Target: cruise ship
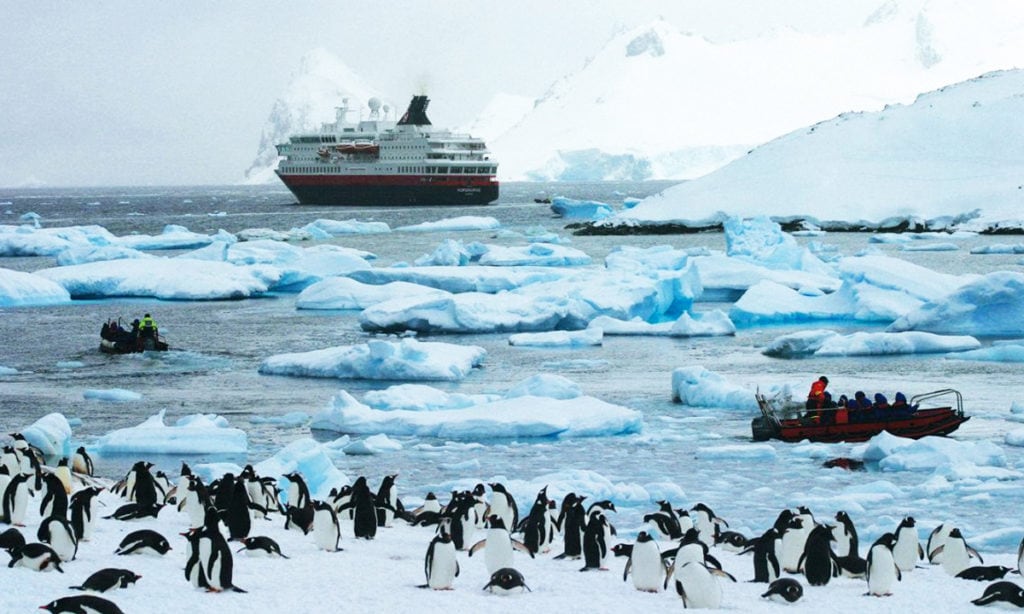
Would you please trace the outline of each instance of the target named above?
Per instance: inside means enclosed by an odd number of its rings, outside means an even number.
[[[292,135],[287,142],[276,146],[281,159],[276,174],[302,204],[356,206],[378,205],[393,206],[429,205],[479,205],[491,203],[498,198],[499,184],[496,178],[497,165],[481,139],[445,130],[434,130],[426,113],[429,100],[425,95],[414,96],[404,115],[396,121],[387,119],[387,110],[376,97],[368,100],[369,114],[367,119],[353,122],[347,120],[351,112],[346,101],[338,108],[335,122],[323,125],[319,132]]]

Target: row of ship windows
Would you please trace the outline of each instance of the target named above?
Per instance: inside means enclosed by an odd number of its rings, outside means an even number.
[[[382,168],[381,170],[386,173],[411,174],[491,174],[495,171],[490,167],[464,167],[466,168],[454,167],[450,168],[444,167],[424,166],[426,167],[417,166],[417,167],[396,167]],[[288,169],[289,172],[299,174],[333,174],[332,167],[323,166],[300,167],[295,167]]]

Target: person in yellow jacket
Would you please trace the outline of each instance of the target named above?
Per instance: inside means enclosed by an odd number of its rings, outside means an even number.
[[[158,335],[158,331],[156,323],[149,313],[145,313],[140,323],[139,327],[140,337],[151,337],[155,339]]]

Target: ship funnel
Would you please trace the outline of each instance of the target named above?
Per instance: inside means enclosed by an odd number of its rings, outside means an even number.
[[[432,125],[426,114],[426,110],[429,103],[428,97],[424,95],[418,95],[413,97],[407,110],[398,122],[398,125],[412,125],[417,126]]]

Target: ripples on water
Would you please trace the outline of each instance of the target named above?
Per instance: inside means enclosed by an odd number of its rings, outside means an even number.
[[[740,385],[791,382],[802,387],[824,372],[835,383],[869,390],[918,392],[951,386],[962,390],[972,419],[957,434],[958,439],[997,439],[1012,425],[1003,419],[1022,388],[1018,366],[945,360],[940,355],[788,361],[765,358],[759,350],[777,335],[803,328],[878,329],[861,325],[817,323],[742,330],[733,338],[606,337],[603,347],[575,349],[513,348],[504,334],[453,336],[444,341],[480,345],[489,352],[483,367],[462,382],[436,384],[441,389],[468,393],[501,392],[536,372],[558,372],[579,383],[587,394],[643,411],[646,431],[638,436],[561,441],[492,441],[483,446],[451,446],[442,441],[403,440],[403,451],[370,457],[345,457],[337,463],[351,478],[364,473],[373,480],[387,472],[400,471],[400,486],[413,500],[431,489],[444,491],[458,478],[487,479],[496,476],[528,480],[571,469],[594,469],[612,481],[630,484],[675,483],[687,494],[680,506],[706,500],[727,517],[760,518],[817,493],[884,478],[910,490],[922,476],[910,473],[880,475],[817,470],[821,461],[777,443],[778,460],[700,460],[701,447],[748,443],[750,414],[683,407],[671,402],[671,370],[700,364]],[[20,371],[3,379],[4,429],[17,429],[54,410],[81,420],[74,437],[86,442],[113,429],[135,425],[164,408],[170,422],[188,413],[218,413],[249,434],[250,458],[191,458],[189,462],[261,460],[292,440],[311,435],[307,428],[252,421],[298,411],[314,415],[342,388],[360,396],[395,383],[260,376],[256,369],[268,355],[363,342],[356,313],[296,311],[292,294],[239,301],[163,302],[145,299],[80,300],[69,306],[0,309],[1,364]],[[45,227],[98,224],[117,234],[158,234],[166,224],[178,224],[197,232],[236,231],[251,228],[291,229],[318,219],[384,221],[392,228],[463,215],[493,216],[511,231],[542,228],[563,234],[598,263],[617,245],[725,248],[722,234],[618,237],[573,237],[536,196],[563,195],[620,204],[624,196],[643,197],[669,185],[660,182],[637,184],[504,185],[501,200],[492,206],[449,208],[339,208],[298,206],[284,188],[216,187],[0,191],[0,223],[17,224],[22,213],[38,212]],[[833,234],[804,240],[836,245],[841,254],[851,255],[870,246],[943,272],[982,273],[1000,269],[1019,270],[1019,256],[970,256],[969,247],[1002,241],[995,236],[957,240],[961,251],[897,253],[897,245],[869,245],[867,234]],[[106,356],[96,350],[99,325],[110,316],[134,317],[151,310],[176,351],[163,355]],[[338,237],[333,243],[377,253],[376,267],[410,260],[433,251],[446,234],[393,232],[385,235]],[[114,403],[82,399],[84,389],[122,388],[143,394],[142,401]],[[973,503],[967,519],[975,532],[1001,526],[988,513],[992,504]],[[0,266],[29,271],[54,265],[51,258],[0,258]],[[122,473],[135,458],[98,458],[98,470],[110,477]],[[958,502],[950,499],[918,512],[919,520],[957,511]],[[514,241],[477,231],[454,233],[459,240],[509,244]],[[152,458],[162,469],[175,474],[181,458]],[[1010,466],[1021,466],[1020,453],[1007,446]],[[639,511],[626,511],[621,522],[637,524]],[[909,503],[897,502],[885,510],[895,516]],[[516,493],[526,504],[534,493]],[[699,309],[729,306],[698,304]]]

